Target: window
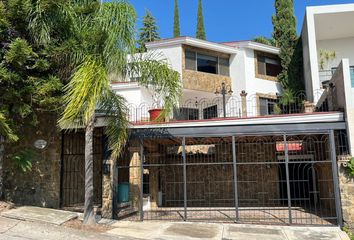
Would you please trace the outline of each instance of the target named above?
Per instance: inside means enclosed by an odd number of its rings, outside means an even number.
[[[230,75],[229,70],[229,59],[227,58],[219,58],[219,74],[221,75],[228,76]]]
[[[274,77],[277,77],[280,72],[281,72],[281,68],[280,63],[277,57],[276,56],[272,57],[266,56],[262,54],[257,54],[257,74],[262,75]]]
[[[198,54],[197,57],[197,70],[201,72],[211,73],[216,74],[218,74],[218,58],[216,57],[200,54]]]
[[[185,64],[186,69],[192,70],[196,70],[196,52],[189,51],[185,51]]]
[[[193,51],[186,50],[185,53],[185,67],[187,70],[191,70],[209,73],[214,74],[218,74],[226,76],[230,76],[229,69],[229,58],[223,58],[195,52]]]
[[[208,107],[204,109],[203,110],[203,119],[208,119],[217,118],[217,105],[213,105],[215,106]]]
[[[276,114],[275,112],[275,108],[277,103],[277,101],[276,99],[272,99],[264,98],[260,97],[259,100],[259,105],[260,103],[259,110],[260,110],[259,112],[261,116]]]
[[[350,69],[351,83],[351,87],[354,88],[354,66],[351,66]]]
[[[198,120],[199,118],[199,111],[198,109],[188,108],[179,108],[174,111],[174,119],[177,120]]]

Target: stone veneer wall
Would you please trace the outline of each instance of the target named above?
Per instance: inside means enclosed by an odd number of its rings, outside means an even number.
[[[230,55],[204,49],[197,48],[189,46],[183,46],[182,55],[182,80],[184,89],[188,89],[207,92],[214,93],[217,87],[220,87],[223,82],[227,85],[231,86],[231,78],[228,76],[226,76],[195,71],[191,70],[187,70],[185,66],[185,49],[190,50],[210,55],[215,56],[226,58],[230,58]]]
[[[216,145],[215,154],[202,154],[204,145],[194,145],[200,149],[194,151],[198,152],[187,156],[187,163],[200,163],[196,165],[187,166],[187,199],[189,207],[205,207],[210,206],[219,207],[234,206],[233,165],[203,165],[203,162],[209,163],[222,161],[232,163],[232,155],[231,144],[225,144],[221,146]],[[259,165],[240,165],[237,167],[238,179],[238,191],[240,206],[265,206],[269,205],[280,204],[280,202],[271,199],[280,199],[279,187],[275,182],[279,182],[278,170],[277,166],[261,164]],[[182,207],[184,195],[183,188],[183,166],[178,166],[149,167],[151,203],[152,202],[151,208],[157,207],[157,194],[160,190],[163,195],[163,207]],[[267,148],[261,155],[257,154],[259,149],[240,146],[239,147],[245,150],[237,156],[242,162],[254,161],[260,158],[270,160],[274,158],[274,151],[275,145],[267,144],[263,145],[262,148]],[[181,163],[181,157],[168,155],[161,157],[165,163]],[[145,157],[149,162],[152,161],[156,154],[150,154]],[[132,182],[135,177],[130,177]],[[190,152],[193,149],[188,147]]]
[[[351,157],[349,156],[338,156],[338,166],[339,178],[339,182],[341,201],[342,212],[343,218],[345,225],[346,225],[352,229],[354,229],[354,178],[351,178],[347,176],[346,170],[343,164],[349,161]]]
[[[183,80],[183,87],[184,89],[188,89],[207,92],[214,93],[217,87],[220,87],[223,82],[230,87],[231,83],[231,78],[226,76],[219,75],[200,72],[196,71],[188,70],[183,70],[182,74]]]
[[[39,123],[36,127],[30,126],[24,127],[20,140],[14,144],[5,146],[5,155],[3,168],[4,178],[4,194],[5,200],[19,204],[55,208],[59,208],[60,188],[60,171],[61,149],[61,134],[57,127],[57,116],[46,113],[38,118]],[[10,155],[26,149],[32,149],[36,151],[37,155],[33,162],[32,171],[22,172],[16,167],[11,159]],[[38,139],[43,139],[47,141],[47,147],[43,150],[36,150],[33,143]]]

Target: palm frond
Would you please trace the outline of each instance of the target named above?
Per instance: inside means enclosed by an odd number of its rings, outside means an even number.
[[[130,63],[128,71],[131,75],[139,77],[139,84],[147,88],[152,88],[161,98],[163,102],[164,108],[164,114],[170,113],[174,106],[176,106],[179,102],[182,90],[182,85],[180,80],[180,76],[178,72],[173,70],[167,62],[158,55],[152,53],[148,54],[137,54],[133,55]]]
[[[43,0],[39,1],[35,1],[34,6],[31,11],[28,15],[28,28],[31,35],[35,43],[39,45],[45,45],[51,42],[52,38],[52,34],[56,34],[56,38],[60,36],[64,38],[68,37],[71,29],[74,25],[76,16],[71,4],[70,5],[70,1],[64,0],[58,0],[54,1],[50,0]],[[60,35],[57,33],[60,32]]]
[[[106,120],[107,126],[105,129],[105,132],[108,137],[109,147],[112,152],[112,157],[114,158],[118,157],[127,139],[128,133],[127,131],[129,122],[128,121],[127,113],[128,111],[124,97],[118,95],[111,90],[107,90],[109,91],[105,91],[100,104],[99,111],[104,114]]]
[[[64,88],[65,91],[64,100],[65,109],[59,121],[59,126],[63,129],[71,128],[86,125],[93,116],[95,112],[96,107],[100,101],[103,94],[109,87],[108,74],[101,59],[99,58],[88,56],[84,62],[78,67],[69,83]]]
[[[103,3],[94,21],[98,23],[98,26],[106,36],[105,38],[103,50],[103,55],[106,62],[107,69],[111,72],[117,73],[122,71],[127,63],[127,55],[133,52],[135,48],[135,37],[136,13],[132,5],[123,0],[115,0],[117,1]]]

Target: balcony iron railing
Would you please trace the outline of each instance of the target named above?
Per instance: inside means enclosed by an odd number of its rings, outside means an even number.
[[[323,86],[328,84],[332,78],[336,70],[337,69],[333,69],[329,70],[323,70],[319,71],[319,78],[320,84],[320,88],[324,87]]]
[[[222,97],[197,99],[188,99],[182,102],[169,114],[163,120],[171,122],[180,121],[188,121],[220,119],[227,118],[243,118],[295,114],[305,113],[312,110],[305,109],[312,106],[306,103],[306,98],[305,93],[301,92],[290,98],[277,95],[260,95],[256,94],[245,97],[232,96],[227,98],[225,107],[224,107]],[[153,104],[143,103],[138,106],[132,104],[128,105],[129,119],[132,123],[141,123],[153,121],[148,111],[159,108]],[[326,101],[319,109],[313,109],[313,111],[328,111],[328,105]],[[316,91],[316,94],[320,95],[324,91]]]

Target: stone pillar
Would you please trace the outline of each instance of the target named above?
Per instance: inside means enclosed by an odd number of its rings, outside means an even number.
[[[142,191],[142,170],[141,172],[142,159],[140,155],[140,147],[129,147],[130,157],[129,180],[130,186],[130,190],[129,194],[132,207],[138,210],[138,209],[143,206],[140,206],[140,195]]]
[[[349,177],[346,172],[346,168],[345,167],[347,163],[351,158],[350,156],[338,156],[339,184],[340,189],[341,201],[342,213],[345,226],[346,224],[350,229],[354,229],[354,179]]]
[[[117,172],[116,161],[112,160],[106,160],[105,164],[109,165],[110,170],[109,174],[104,174],[103,172],[102,179],[102,216],[103,218],[107,218],[109,219],[114,218],[114,207],[116,199],[117,179]]]
[[[242,90],[240,94],[241,98],[241,105],[242,103],[241,108],[243,109],[241,109],[242,111],[241,116],[243,117],[247,117],[247,101],[246,96],[247,98],[247,94],[244,89],[243,92]]]

